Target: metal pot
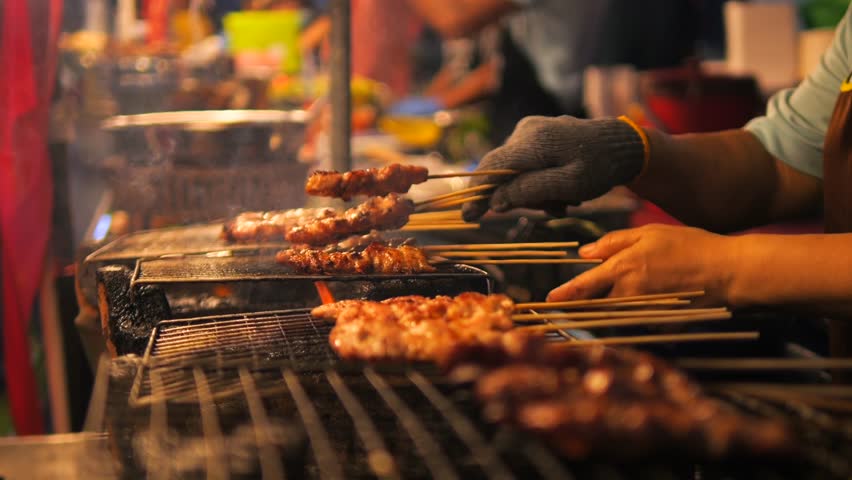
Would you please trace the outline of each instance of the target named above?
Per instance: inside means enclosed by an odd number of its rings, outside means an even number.
[[[255,165],[265,163],[297,162],[299,148],[303,145],[306,126],[312,116],[311,110],[208,110],[204,111],[177,111],[115,116],[104,121],[102,125],[105,130],[112,132],[113,152],[127,164],[136,166],[170,164],[178,165],[219,166]]]

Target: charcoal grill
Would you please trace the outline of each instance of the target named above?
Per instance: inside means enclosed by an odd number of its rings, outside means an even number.
[[[103,246],[85,257],[78,265],[77,284],[78,296],[89,305],[93,306],[97,305],[97,286],[96,273],[99,268],[109,265],[122,265],[133,268],[139,259],[160,257],[168,255],[172,256],[198,254],[207,252],[224,251],[238,252],[255,251],[266,248],[273,249],[281,246],[265,245],[228,245],[221,237],[222,223],[205,224],[140,231],[121,237]]]
[[[91,429],[109,432],[125,477],[172,478],[449,478],[592,478],[596,479],[797,478],[847,478],[850,470],[852,423],[808,407],[786,402],[771,403],[744,395],[720,397],[728,404],[756,415],[784,417],[801,432],[809,445],[807,462],[725,462],[696,464],[687,459],[660,458],[637,464],[620,464],[609,461],[566,462],[537,440],[511,429],[481,422],[479,410],[466,386],[451,385],[432,368],[422,365],[373,366],[339,361],[327,344],[328,325],[313,320],[305,309],[162,321],[154,330],[143,356],[103,360],[89,418]]]
[[[98,269],[98,301],[102,328],[107,337],[109,351],[114,354],[143,353],[152,328],[162,320],[202,315],[311,307],[322,303],[316,288],[316,281],[324,281],[334,297],[339,299],[354,298],[378,300],[395,296],[414,294],[427,296],[454,295],[467,291],[490,293],[491,286],[487,273],[474,267],[462,265],[441,265],[436,272],[422,274],[378,275],[302,275],[276,263],[273,255],[254,253],[243,255],[229,253],[225,257],[204,255],[138,260],[132,270],[125,266],[111,265]]]

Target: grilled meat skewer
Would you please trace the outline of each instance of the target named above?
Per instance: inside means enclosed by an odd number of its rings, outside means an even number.
[[[373,230],[386,230],[399,228],[406,224],[410,215],[414,212],[414,203],[392,193],[383,197],[374,197],[355,207],[351,208],[340,214],[328,216],[304,223],[289,230],[285,238],[293,244],[326,245],[353,235],[366,234]]]
[[[352,299],[350,300],[343,300],[332,303],[321,305],[316,307],[311,310],[311,315],[316,319],[320,319],[328,321],[332,323],[336,322],[337,317],[347,308],[359,305],[369,301]],[[449,297],[440,296],[432,299],[418,295],[409,295],[405,296],[394,297],[378,302],[386,305],[407,303],[408,304],[423,303],[431,300],[435,300]]]
[[[307,248],[282,250],[276,256],[276,261],[292,268],[298,272],[306,274],[404,274],[432,272],[436,270],[428,261],[427,257],[419,248],[405,245],[397,247],[391,247],[378,243],[373,243],[362,251],[336,252]]]
[[[474,381],[477,396],[483,404],[485,417],[492,421],[508,423],[541,436],[566,456],[573,458],[619,454],[624,457],[642,458],[650,454],[675,451],[704,458],[718,458],[746,453],[783,455],[791,451],[791,436],[784,422],[752,418],[727,409],[719,402],[708,397],[682,373],[649,355],[630,350],[601,347],[567,348],[556,347],[539,337],[514,337],[504,335],[474,344],[461,344],[442,359],[452,378]],[[614,451],[613,444],[625,447]]]
[[[300,208],[280,211],[254,212],[244,212],[226,222],[223,227],[222,236],[226,241],[242,243],[252,243],[284,241],[287,232],[291,229],[319,219],[328,218],[334,216],[336,212],[330,208]]]
[[[343,358],[373,361],[434,361],[459,345],[480,343],[512,328],[511,316],[514,304],[509,298],[502,295],[484,295],[470,292],[454,297],[439,297],[432,299],[414,296],[390,299],[383,302],[347,301],[334,307],[319,307],[311,313],[327,318],[331,314],[336,314],[336,324],[329,335],[329,341],[333,349]]]
[[[356,195],[375,196],[380,196],[392,193],[407,193],[412,185],[427,181],[428,170],[422,167],[397,164],[391,164],[385,167],[351,171],[342,173],[335,171],[314,171],[306,182],[306,193],[310,195],[340,198],[347,201]]]

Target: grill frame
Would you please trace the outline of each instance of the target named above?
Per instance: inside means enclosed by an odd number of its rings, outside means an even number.
[[[235,256],[180,256],[172,258],[138,259],[133,270],[119,264],[105,266],[97,270],[98,302],[102,330],[107,333],[107,348],[114,354],[143,353],[152,328],[162,321],[174,318],[255,310],[313,307],[321,303],[315,287],[316,281],[326,281],[336,298],[381,299],[405,294],[436,295],[456,295],[464,291],[491,292],[493,287],[492,279],[486,271],[466,265],[442,265],[438,272],[422,274],[376,275],[298,275],[275,262],[273,256],[250,254]],[[169,265],[171,269],[153,278],[146,276],[146,265]],[[217,293],[223,288],[225,295]]]
[[[437,272],[388,274],[301,274],[275,261],[275,255],[255,255],[215,256],[211,257],[195,255],[172,258],[138,259],[131,278],[131,287],[147,284],[188,283],[219,283],[253,281],[290,281],[294,280],[323,281],[417,280],[479,278],[485,278],[489,275],[483,270],[472,266],[460,264],[442,264],[436,266]],[[151,269],[156,273],[147,273]]]
[[[324,479],[351,478],[403,478],[427,476],[438,478],[594,478],[619,480],[630,478],[784,478],[792,472],[805,478],[840,478],[852,472],[847,456],[824,447],[843,440],[847,452],[852,444],[852,423],[836,424],[835,418],[810,407],[789,402],[781,404],[746,395],[714,395],[730,406],[760,416],[780,416],[812,429],[807,438],[814,443],[806,454],[810,464],[749,462],[691,463],[688,459],[654,458],[646,464],[618,464],[599,459],[582,462],[565,462],[538,440],[504,426],[487,425],[478,416],[479,409],[466,386],[452,385],[431,366],[423,364],[377,365],[339,361],[328,345],[325,332],[330,325],[313,319],[311,329],[296,324],[310,318],[307,309],[296,309],[162,321],[152,333],[144,356],[135,360],[130,393],[123,397],[129,412],[151,411],[144,426],[152,425],[155,409],[162,419],[167,410],[205,405],[207,418],[199,419],[213,438],[204,438],[214,453],[233,443],[229,433],[215,427],[216,422],[228,422],[214,415],[230,402],[243,402],[257,441],[258,474],[265,478],[284,478],[280,472],[293,473],[293,458],[272,441],[276,425],[264,426],[264,418],[281,418],[281,412],[269,410],[268,398],[285,398],[309,448],[304,477]],[[314,356],[297,356],[295,351],[267,359],[264,348],[289,345],[273,338],[236,336],[250,339],[249,353],[232,350],[232,345],[217,341],[205,343],[220,354],[170,358],[156,347],[166,334],[227,321],[251,322],[273,317],[290,324],[291,332],[315,330],[300,339],[323,347],[321,355],[328,362],[317,362]],[[173,397],[162,396],[146,400],[137,388],[144,376],[158,370],[163,373],[176,372],[191,380],[195,394]],[[221,454],[208,459],[210,468],[222,468]],[[229,374],[232,388],[224,388],[217,380]],[[220,332],[231,335],[229,325]],[[811,464],[825,468],[811,471]]]

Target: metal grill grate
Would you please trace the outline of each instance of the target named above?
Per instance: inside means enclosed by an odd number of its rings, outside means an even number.
[[[333,365],[336,358],[328,345],[327,337],[331,325],[314,321],[307,310],[266,312],[163,321],[154,330],[131,392],[130,401],[133,405],[149,404],[155,401],[196,402],[198,393],[191,367],[201,367],[217,371],[211,381],[215,388],[214,398],[223,398],[241,393],[244,381],[235,368],[248,365],[256,370],[254,379],[262,393],[281,390],[280,376],[261,368],[270,362],[281,361],[297,369],[322,369]],[[155,376],[164,385],[161,389],[155,388]]]
[[[226,244],[221,237],[222,223],[215,223],[139,231],[123,236],[111,242],[92,253],[84,260],[88,263],[93,262],[103,262],[121,260],[136,260],[140,258],[151,258],[167,255],[203,253],[221,250],[232,250],[235,246]]]
[[[230,479],[235,478],[443,478],[561,478],[625,479],[736,478],[847,478],[850,472],[852,426],[803,405],[771,403],[741,395],[721,397],[730,405],[756,415],[788,418],[810,443],[807,463],[722,463],[697,465],[681,458],[657,458],[638,464],[618,465],[599,458],[595,463],[566,463],[541,443],[509,428],[480,422],[480,408],[467,388],[451,385],[427,366],[369,366],[339,363],[327,343],[328,324],[314,322],[304,309],[165,321],[153,333],[144,359],[115,359],[107,370],[112,372],[104,422],[111,434],[129,477]]]
[[[446,278],[480,280],[486,278],[487,274],[483,270],[465,265],[437,265],[437,272],[412,274],[368,274],[326,275],[306,275],[295,273],[292,269],[276,262],[273,255],[236,255],[220,257],[193,256],[139,260],[131,284],[155,284],[181,282],[185,283],[198,282],[215,282],[277,280],[348,280],[417,279],[428,280]]]

